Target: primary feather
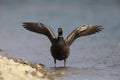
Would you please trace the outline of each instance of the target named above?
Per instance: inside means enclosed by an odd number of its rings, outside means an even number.
[[[100,31],[104,28],[102,26],[96,25],[85,25],[80,27],[79,27],[74,30],[72,31],[74,32],[72,32],[68,35],[66,39],[66,43],[69,45],[71,45],[74,41],[75,40],[80,37],[83,36],[92,35],[90,34],[95,34],[95,33]]]
[[[43,34],[47,36],[51,42],[52,43],[55,38],[56,38],[54,33],[52,31],[48,26],[43,24],[44,23],[40,23],[28,22],[24,22],[23,24],[24,28],[25,28],[30,31],[38,33]]]

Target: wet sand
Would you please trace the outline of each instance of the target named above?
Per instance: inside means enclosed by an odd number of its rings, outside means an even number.
[[[18,59],[8,57],[0,56],[0,80],[56,80],[55,75],[54,77],[54,73],[50,72],[47,70],[45,68],[42,64],[38,64],[34,65],[36,64],[31,64],[25,61]]]

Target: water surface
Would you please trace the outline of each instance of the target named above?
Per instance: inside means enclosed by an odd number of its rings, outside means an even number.
[[[85,1],[77,0],[55,0],[48,1],[46,0],[33,0],[35,1],[29,0],[1,0],[0,3],[0,46],[4,51],[0,53],[2,55],[6,55],[18,58],[32,62],[37,63],[41,63],[45,64],[48,68],[53,67],[54,67],[53,60],[53,59],[50,53],[50,49],[49,49],[51,45],[49,40],[45,36],[30,32],[22,28],[22,22],[27,22],[25,21],[34,22],[41,22],[51,27],[53,31],[57,34],[57,29],[58,27],[62,27],[64,31],[64,37],[65,37],[73,30],[77,27],[87,24],[94,24],[103,25],[105,29],[101,32],[94,35],[79,38],[72,44],[71,48],[71,52],[70,56],[67,60],[67,70],[60,70],[67,73],[66,77],[61,78],[61,80],[80,80],[78,79],[85,80],[96,80],[96,78],[99,80],[120,80],[120,73],[118,72],[120,69],[120,26],[119,28],[120,22],[120,1],[118,0],[105,0],[107,1],[101,0],[89,0],[91,1],[83,0]],[[58,60],[57,62],[57,66],[63,66],[63,61],[59,62]]]

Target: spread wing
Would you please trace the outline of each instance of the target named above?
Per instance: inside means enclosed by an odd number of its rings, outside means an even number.
[[[24,28],[25,28],[30,31],[37,33],[46,35],[48,37],[51,42],[51,44],[56,37],[55,36],[55,35],[50,28],[42,23],[38,23],[30,22],[23,22],[23,24]]]
[[[102,26],[96,25],[85,25],[77,28],[71,33],[67,36],[66,41],[67,44],[70,45],[74,42],[74,40],[82,36],[87,36],[88,35],[95,34],[95,33],[100,31],[104,28]]]

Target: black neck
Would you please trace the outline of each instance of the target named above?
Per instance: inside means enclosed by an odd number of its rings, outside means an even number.
[[[62,37],[63,33],[62,28],[58,28],[58,37]]]

